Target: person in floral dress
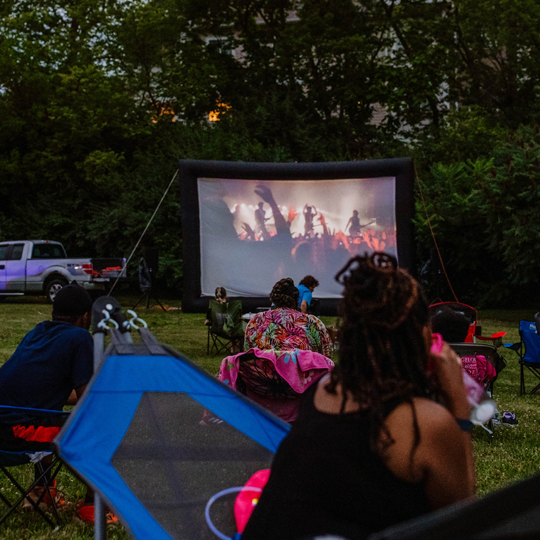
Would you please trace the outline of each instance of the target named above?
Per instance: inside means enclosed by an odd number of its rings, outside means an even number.
[[[266,312],[259,313],[252,318],[246,327],[244,345],[246,351],[251,348],[280,350],[309,350],[320,353],[329,358],[332,357],[332,343],[325,325],[315,316],[297,311],[299,293],[291,278],[283,278],[274,285],[270,297],[277,308]]]

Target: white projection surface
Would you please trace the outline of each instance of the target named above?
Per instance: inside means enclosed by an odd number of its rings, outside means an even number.
[[[334,278],[350,257],[375,251],[384,251],[396,256],[395,177],[381,177],[362,179],[301,180],[278,180],[270,181],[206,178],[198,178],[201,252],[201,291],[204,296],[214,296],[216,286],[224,286],[229,296],[267,297],[276,281],[285,277],[292,277],[297,285],[305,275],[313,275],[320,283],[313,296],[319,298],[337,298],[341,296],[341,287]]]

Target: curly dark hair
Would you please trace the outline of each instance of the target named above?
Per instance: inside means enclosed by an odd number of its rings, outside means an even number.
[[[314,287],[318,287],[319,285],[319,281],[314,277],[310,275],[306,275],[300,282],[299,285],[303,285],[307,287],[307,288]]]
[[[440,333],[445,341],[452,343],[457,343],[464,342],[468,333],[470,325],[469,319],[464,314],[454,310],[447,306],[440,306],[435,312],[431,314],[430,320],[432,331],[435,333]]]
[[[337,385],[341,387],[344,398],[340,412],[344,411],[347,396],[351,396],[369,416],[372,448],[376,448],[382,432],[383,450],[394,442],[384,427],[384,421],[389,408],[395,401],[412,403],[414,397],[438,398],[440,394],[436,380],[427,370],[428,356],[423,330],[428,325],[428,306],[418,283],[407,271],[398,268],[396,259],[388,254],[375,252],[370,256],[356,256],[336,275],[336,280],[344,286],[344,295],[340,307],[341,326],[339,330],[340,352],[338,366],[332,371],[327,390],[335,395]],[[419,442],[419,431],[413,406],[415,438],[413,452]]]
[[[295,286],[292,278],[285,278],[278,281],[274,286],[270,294],[270,298],[275,305],[279,308],[285,307],[293,309],[297,309],[298,307],[299,291]]]

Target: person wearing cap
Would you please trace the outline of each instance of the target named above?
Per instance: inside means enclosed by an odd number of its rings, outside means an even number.
[[[83,393],[93,373],[93,342],[90,332],[92,301],[88,291],[74,283],[61,288],[53,301],[52,321],[41,322],[23,338],[11,358],[0,367],[0,405],[25,408],[45,409],[62,412],[64,405],[76,403]],[[0,445],[3,450],[11,451],[30,450],[40,451],[52,449],[51,442],[60,430],[64,418],[32,416],[31,411],[18,411],[0,408]]]
[[[52,321],[41,322],[25,336],[10,359],[0,369],[0,405],[55,410],[61,411],[67,403],[73,404],[82,394],[93,373],[93,341],[89,331],[91,319],[92,300],[88,292],[77,284],[71,284],[62,288],[55,297],[53,304]]]

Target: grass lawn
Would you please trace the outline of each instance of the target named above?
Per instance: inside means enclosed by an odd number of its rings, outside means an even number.
[[[495,398],[500,412],[511,411],[515,413],[520,425],[513,427],[503,425],[496,430],[492,441],[481,428],[475,428],[473,436],[476,459],[478,493],[481,495],[533,474],[540,470],[540,395],[519,397],[519,368],[516,352],[501,350],[509,363],[495,384]],[[206,357],[207,330],[203,323],[205,318],[204,314],[185,314],[179,310],[164,312],[153,307],[147,314],[139,307],[138,312],[158,339],[183,353],[213,375],[217,375],[221,357]],[[59,487],[65,491],[67,500],[71,503],[63,512],[65,523],[58,532],[52,532],[48,526],[33,513],[25,514],[15,514],[0,530],[0,539],[18,540],[33,539],[93,539],[93,528],[72,522],[76,502],[84,496],[84,487],[64,470],[59,477]],[[0,305],[0,366],[8,359],[24,335],[39,322],[50,318],[51,306],[42,298],[10,298]],[[507,330],[506,342],[518,341],[518,325],[520,319],[533,320],[534,312],[521,310],[493,310],[479,312],[479,322],[482,326],[484,336],[502,330]],[[129,538],[121,525],[109,530],[108,538],[112,540]],[[0,478],[0,490],[5,494],[13,493],[10,483]],[[129,309],[137,300],[133,297],[119,297],[121,304]],[[34,470],[29,466],[26,470],[19,468],[18,474],[31,478]],[[180,307],[180,302],[175,300],[164,300],[169,307]],[[321,317],[325,324],[335,324],[335,317]],[[526,382],[529,389],[533,386],[532,375],[526,374]]]

